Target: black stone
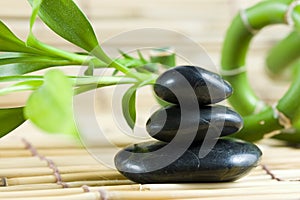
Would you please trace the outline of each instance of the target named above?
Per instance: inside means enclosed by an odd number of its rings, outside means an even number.
[[[160,109],[154,113],[152,115],[147,122],[146,129],[150,136],[156,139],[163,141],[168,142],[172,141],[175,136],[179,136],[181,140],[200,141],[204,139],[213,138],[217,138],[221,136],[227,136],[237,132],[242,128],[243,124],[243,120],[240,115],[229,108],[224,106],[219,105],[213,106],[201,106],[198,110],[192,109],[187,109],[182,112],[180,107],[175,105]],[[184,112],[185,117],[181,114]]]
[[[157,96],[166,101],[171,103],[178,104],[182,104],[183,102],[187,102],[194,98],[198,101],[200,105],[206,105],[216,103],[221,101],[229,97],[233,92],[232,88],[229,83],[223,80],[220,75],[206,70],[202,68],[193,66],[177,66],[179,67],[172,68],[168,70],[159,76],[154,86],[154,90]]]
[[[171,144],[158,141],[156,142],[146,142],[130,146],[120,151],[115,157],[115,163],[116,167],[124,176],[133,181],[140,183],[169,183],[192,182],[223,182],[236,180],[244,176],[253,168],[257,166],[262,154],[258,147],[253,144],[227,138],[219,139],[215,145],[204,158],[198,158],[200,147],[202,145],[192,146],[186,150],[182,149],[184,153],[177,159],[169,165],[163,166],[163,165],[170,157],[175,156],[171,154],[181,148],[179,144],[179,148],[168,147],[174,151],[160,151],[164,148]]]

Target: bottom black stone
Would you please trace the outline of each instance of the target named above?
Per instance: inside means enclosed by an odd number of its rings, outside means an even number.
[[[180,147],[175,145],[158,141],[156,142],[145,142],[138,144],[132,145],[118,152],[115,158],[115,163],[116,167],[124,176],[133,181],[140,183],[169,183],[192,182],[217,182],[234,181],[244,176],[253,168],[257,166],[262,154],[259,148],[253,144],[239,140],[226,138],[216,140],[214,146],[213,143],[208,144],[207,148],[199,154],[202,144],[192,146],[188,148]],[[199,157],[199,155],[203,155],[203,152],[206,156]]]

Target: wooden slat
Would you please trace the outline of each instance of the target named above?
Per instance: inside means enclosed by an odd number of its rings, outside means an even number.
[[[229,183],[205,183],[183,184],[135,184],[127,180],[113,169],[107,169],[98,161],[93,160],[92,155],[78,156],[74,156],[63,153],[63,149],[54,146],[45,148],[41,147],[37,148],[38,153],[53,161],[58,170],[62,179],[69,188],[63,190],[63,185],[55,183],[57,181],[52,170],[45,161],[35,157],[25,159],[18,157],[4,158],[0,156],[1,177],[8,177],[5,179],[10,186],[4,186],[0,187],[0,199],[24,200],[35,199],[68,199],[72,200],[81,199],[86,199],[95,200],[101,198],[101,195],[105,195],[110,199],[213,199],[217,200],[234,198],[241,199],[296,199],[299,195],[300,162],[296,158],[300,156],[300,150],[286,146],[284,143],[268,140],[258,144],[263,152],[262,165],[256,168],[247,176],[235,182]],[[19,143],[25,134],[20,134],[2,139],[3,144],[7,143],[11,144],[10,148],[1,148],[1,153],[10,152],[13,148],[21,150]],[[61,139],[60,137],[39,134],[40,141],[52,139],[52,142],[64,144],[67,147],[70,141]],[[32,167],[40,166],[37,168],[30,168],[4,167],[13,162],[17,165],[31,164]],[[113,158],[115,153],[111,149],[103,148],[101,153]],[[83,151],[82,147],[74,145],[66,149],[74,151]],[[61,150],[61,154],[54,153],[57,156],[50,156],[49,152],[55,152]],[[32,138],[37,136],[26,131],[27,136]],[[17,170],[15,175],[12,171]],[[82,185],[89,184],[89,187]],[[269,171],[265,171],[267,167]]]

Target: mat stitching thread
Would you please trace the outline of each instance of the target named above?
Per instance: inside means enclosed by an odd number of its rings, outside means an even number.
[[[44,161],[46,161],[49,168],[53,170],[53,174],[56,179],[56,183],[64,188],[68,188],[69,187],[68,184],[62,181],[62,178],[57,166],[55,164],[51,159],[49,159],[43,155],[39,154],[38,150],[29,142],[25,139],[23,137],[22,141],[25,145],[25,148],[29,150],[31,152],[32,156],[37,157],[41,160]]]
[[[107,191],[101,188],[98,190],[98,192],[100,195],[100,199],[103,200],[108,200],[108,198]]]
[[[6,177],[1,177],[0,179],[1,185],[0,186],[8,186],[7,179]]]
[[[285,181],[296,182],[300,182],[300,179],[289,179],[287,180],[276,177],[276,175],[272,173],[270,169],[265,165],[261,165],[263,170],[267,173],[266,174],[270,175],[272,179],[273,179],[277,181]]]
[[[271,169],[270,171],[266,165],[261,165],[263,170],[265,171],[267,175],[270,175],[273,180],[279,181],[283,181],[283,180],[277,177],[276,176],[276,175],[271,172]]]
[[[85,185],[81,186],[81,188],[82,188],[84,192],[90,192],[90,190],[89,186]]]

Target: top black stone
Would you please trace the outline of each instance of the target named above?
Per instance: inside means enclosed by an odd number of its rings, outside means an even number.
[[[220,75],[209,71],[199,67],[191,66],[179,66],[168,70],[159,76],[154,86],[154,90],[157,96],[166,101],[172,103],[181,105],[185,103],[196,103],[197,100],[200,105],[205,105],[210,104],[217,103],[229,97],[233,92],[232,88],[229,83],[223,80]]]

